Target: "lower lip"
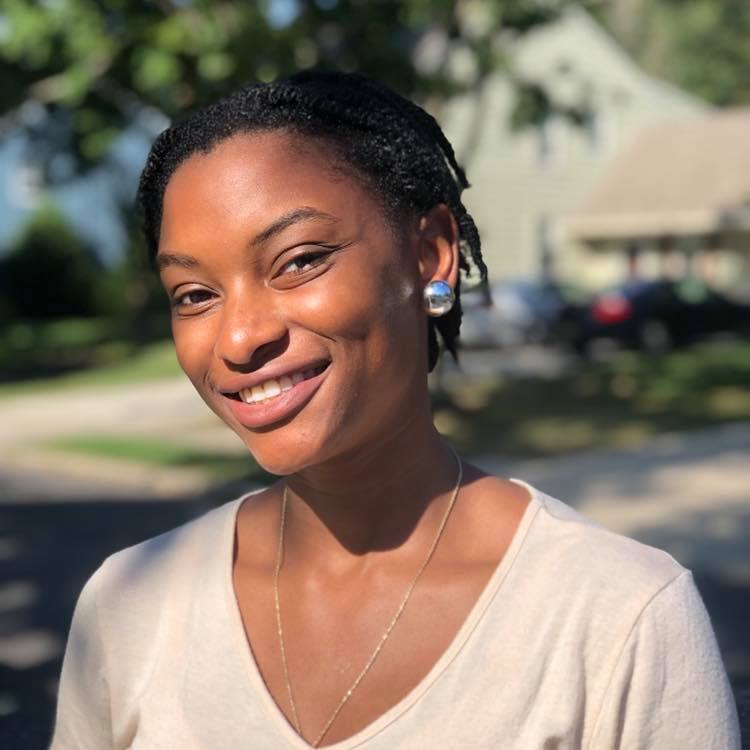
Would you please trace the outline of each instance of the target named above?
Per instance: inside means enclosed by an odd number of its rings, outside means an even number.
[[[305,406],[315,393],[325,379],[330,369],[330,365],[324,371],[313,377],[300,382],[292,388],[271,399],[258,403],[246,403],[242,401],[224,397],[236,419],[244,426],[248,428],[260,428],[269,426],[293,416]]]

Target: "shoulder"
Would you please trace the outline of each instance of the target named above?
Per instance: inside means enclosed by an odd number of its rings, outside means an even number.
[[[529,512],[535,516],[529,524],[522,552],[524,573],[541,590],[545,591],[548,604],[554,608],[556,602],[568,612],[576,611],[592,625],[608,623],[633,623],[656,596],[687,570],[667,552],[604,528],[563,502],[527,485],[533,500]]]
[[[184,626],[190,607],[204,589],[203,578],[211,568],[210,558],[225,555],[229,566],[232,552],[232,521],[242,497],[210,511],[190,522],[109,556],[85,584],[77,601],[69,633],[60,681],[59,716],[60,739],[82,716],[81,722],[102,727],[108,724],[112,707],[132,706],[145,687],[156,664]],[[102,739],[97,746],[110,746],[111,741]]]
[[[179,573],[185,573],[200,562],[201,555],[209,548],[216,548],[234,515],[241,498],[223,504],[180,526],[114,553],[105,560],[95,575],[100,578],[97,588],[105,598],[110,583],[116,583],[120,592],[127,590],[135,590],[146,587],[151,588],[156,581],[171,577]]]
[[[604,528],[560,500],[524,484],[532,497],[513,569],[512,605],[523,612],[524,637],[537,644],[545,657],[537,662],[545,674],[567,674],[570,679],[586,686],[593,710],[592,721],[593,738],[583,744],[589,747],[732,747],[733,719],[732,699],[710,621],[690,572],[666,552]],[[706,735],[708,725],[699,718],[702,709],[714,718],[713,740]]]
[[[539,505],[539,529],[542,540],[551,543],[550,554],[559,556],[560,562],[576,568],[581,567],[591,568],[597,575],[608,579],[625,576],[630,583],[650,582],[656,585],[668,583],[686,570],[667,552],[605,528],[562,501],[533,488],[529,488],[534,499]]]
[[[178,527],[110,555],[90,578],[85,587],[94,599],[100,628],[105,641],[122,640],[133,642],[141,638],[149,638],[158,624],[172,618],[191,597],[191,593],[200,582],[223,558],[231,561],[234,521],[238,507],[246,495],[227,502]]]

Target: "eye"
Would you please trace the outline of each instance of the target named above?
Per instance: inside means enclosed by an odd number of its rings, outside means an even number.
[[[185,292],[175,295],[172,302],[172,306],[177,309],[182,308],[183,310],[200,306],[212,298],[213,294],[209,291],[204,289],[192,289]]]
[[[297,256],[283,266],[280,270],[278,275],[292,275],[304,273],[320,264],[330,252],[317,251],[303,253]]]

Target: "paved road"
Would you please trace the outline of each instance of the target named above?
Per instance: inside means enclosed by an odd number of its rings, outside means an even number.
[[[478,458],[476,462],[492,473],[521,478],[573,505],[586,515],[609,528],[667,550],[686,567],[711,571],[728,579],[750,584],[750,423],[739,423],[687,434],[662,435],[636,449],[589,452],[552,459],[517,461],[488,456]]]

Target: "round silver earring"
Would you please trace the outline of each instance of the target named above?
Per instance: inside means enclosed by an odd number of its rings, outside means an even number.
[[[435,317],[439,317],[449,312],[453,305],[455,300],[455,295],[453,289],[447,282],[440,280],[433,280],[426,285],[423,292],[424,306],[426,313],[430,316]]]

